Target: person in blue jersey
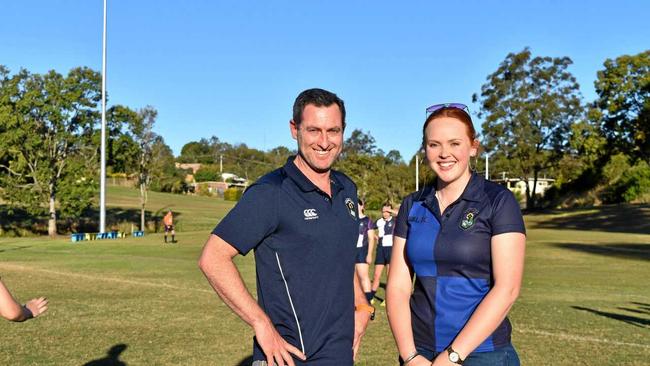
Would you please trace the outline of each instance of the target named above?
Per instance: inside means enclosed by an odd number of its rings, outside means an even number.
[[[345,175],[330,168],[341,152],[345,125],[345,109],[343,101],[334,94],[322,89],[310,89],[298,94],[293,107],[293,117],[289,124],[292,137],[297,140],[298,154],[289,158],[284,166],[265,175],[248,188],[236,205],[215,228],[204,247],[198,265],[216,292],[231,309],[253,328],[255,335],[253,342],[253,366],[278,365],[351,366],[368,322],[374,310],[368,303],[355,274],[355,253],[358,234],[357,193],[355,184]],[[257,302],[247,290],[233,261],[237,254],[246,255],[251,249],[255,252]]]
[[[372,303],[374,303],[374,296],[379,288],[382,274],[385,267],[388,275],[389,272],[393,241],[393,233],[395,225],[395,221],[393,217],[393,208],[391,203],[387,202],[382,206],[382,218],[378,219],[374,224],[373,229],[377,230],[378,242],[376,252],[372,288]],[[385,300],[379,305],[385,306]]]
[[[461,104],[444,104],[430,107],[428,116],[423,127],[423,145],[429,165],[436,175],[435,184],[406,197],[401,205],[396,224],[391,267],[387,285],[387,310],[392,331],[397,344],[401,364],[410,366],[427,365],[442,366],[519,365],[519,359],[511,343],[512,326],[506,316],[519,294],[524,267],[525,227],[518,203],[513,194],[504,187],[486,180],[469,169],[469,160],[478,154],[478,141],[467,107]]]
[[[369,265],[371,261],[372,254],[371,250],[374,242],[373,222],[371,218],[365,215],[365,208],[362,200],[358,198],[359,231],[357,242],[356,271],[361,287],[366,297],[367,301],[371,301],[374,295],[371,291],[371,282],[369,276]]]

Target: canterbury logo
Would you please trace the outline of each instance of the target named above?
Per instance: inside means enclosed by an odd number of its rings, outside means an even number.
[[[303,211],[305,220],[310,220],[319,218],[318,217],[318,213],[317,215],[316,209],[306,209]]]

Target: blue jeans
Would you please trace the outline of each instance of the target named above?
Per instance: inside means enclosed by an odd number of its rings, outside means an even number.
[[[466,358],[463,365],[466,366],[520,366],[520,362],[516,351],[512,345],[508,345],[488,352],[473,352]],[[415,347],[420,354],[432,362],[439,353]],[[401,366],[404,363],[400,357],[399,361]],[[444,350],[443,353],[447,354]]]

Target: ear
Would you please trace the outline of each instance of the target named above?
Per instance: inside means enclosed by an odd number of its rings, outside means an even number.
[[[289,122],[291,134],[293,139],[297,139],[298,128],[296,124],[292,118]]]
[[[477,138],[472,141],[471,151],[470,149],[470,157],[477,157],[480,145],[480,144]]]

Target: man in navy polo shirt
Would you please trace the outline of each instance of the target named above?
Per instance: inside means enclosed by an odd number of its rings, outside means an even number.
[[[373,309],[368,304],[354,273],[358,226],[356,186],[347,176],[330,169],[342,150],[345,113],[344,102],[334,94],[321,89],[310,89],[301,93],[295,100],[290,128],[293,137],[298,143],[299,155],[289,158],[284,166],[266,175],[249,187],[239,202],[217,226],[205,245],[198,265],[215,290],[228,306],[254,329],[253,365],[351,365]],[[235,255],[248,253],[251,249],[255,250],[257,278],[257,303],[247,290],[232,259]]]

